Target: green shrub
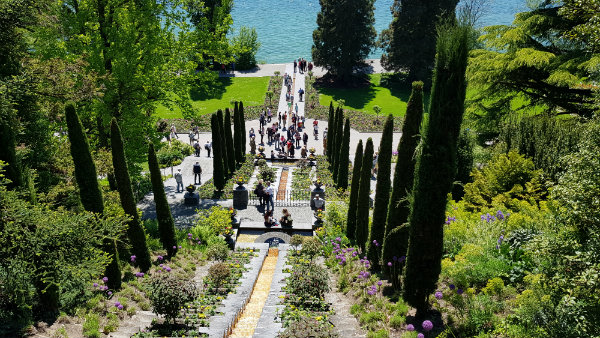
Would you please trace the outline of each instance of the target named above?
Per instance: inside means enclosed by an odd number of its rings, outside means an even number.
[[[405,326],[404,325],[406,321],[406,319],[404,315],[396,314],[390,318],[389,323],[390,327],[394,328],[395,329],[400,329]]]
[[[180,164],[186,156],[190,156],[194,151],[193,147],[180,141],[176,140],[172,140],[170,145],[166,144],[158,150],[156,154],[160,167],[163,168],[171,166],[175,166]]]
[[[367,338],[388,338],[389,336],[389,334],[387,330],[383,329],[380,329],[376,331],[369,331],[367,334]]]
[[[301,254],[307,256],[312,260],[315,256],[321,252],[321,244],[320,242],[317,238],[311,237],[304,240],[303,245],[301,250]]]
[[[489,252],[486,252],[483,247],[471,244],[466,244],[461,250],[459,254],[455,256],[454,261],[447,258],[442,261],[442,270],[444,275],[448,277],[455,284],[460,287],[478,286],[481,287],[485,286],[488,280],[508,273],[511,267],[508,261],[500,257],[496,257]]]
[[[353,315],[356,315],[364,310],[364,307],[360,304],[356,303],[352,305],[350,309],[350,313]]]
[[[106,325],[104,326],[103,331],[104,334],[108,334],[108,333],[117,331],[118,328],[120,323],[119,321],[119,317],[114,313],[108,313],[106,317],[108,321]]]
[[[304,237],[304,236],[298,234],[294,234],[296,235],[293,235],[290,241],[290,245],[294,247],[297,247],[303,243]]]
[[[329,284],[329,279],[328,272],[320,266],[313,264],[299,264],[294,266],[294,271],[287,279],[287,287],[286,294],[290,296],[289,303],[299,308],[311,308],[320,306],[326,292],[330,291]]]
[[[383,312],[377,311],[373,311],[375,312],[368,312],[361,315],[359,319],[360,324],[364,326],[375,327],[379,326],[379,322],[383,322],[385,320],[385,316]]]
[[[211,260],[224,261],[229,255],[229,250],[226,243],[223,241],[219,241],[212,244],[207,248],[206,253],[208,259]]]
[[[404,315],[409,311],[410,307],[401,299],[400,298],[394,306],[395,307],[394,311],[395,311],[397,315]]]
[[[329,323],[325,323],[306,316],[302,316],[297,320],[293,321],[283,332],[279,334],[278,338],[296,338],[300,337],[323,338],[335,338],[339,336],[335,331],[333,326]]]
[[[231,271],[228,264],[221,262],[213,264],[208,271],[208,277],[212,283],[215,290],[219,291],[223,286],[227,282],[231,275]]]
[[[542,170],[536,170],[532,161],[519,154],[515,151],[510,151],[509,153],[497,155],[482,170],[475,170],[472,174],[473,178],[473,182],[466,184],[464,188],[465,193],[464,197],[468,210],[479,210],[496,205],[502,205],[512,210],[517,210],[518,204],[514,200],[525,200],[534,205],[545,197],[546,192],[542,184]]]
[[[187,281],[168,273],[154,275],[150,278],[148,287],[149,291],[149,297],[153,308],[153,312],[160,315],[164,315],[167,322],[174,320],[179,312],[179,309],[187,303],[195,298],[197,291],[194,283]]]
[[[91,338],[100,338],[101,334],[99,330],[99,316],[94,313],[90,313],[85,316],[85,320],[83,324],[83,333],[84,337]]]

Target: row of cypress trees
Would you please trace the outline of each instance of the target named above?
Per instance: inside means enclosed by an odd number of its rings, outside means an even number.
[[[222,110],[219,110],[211,116],[212,145],[213,149],[213,182],[217,191],[223,191],[226,181],[245,160],[245,143],[246,145],[244,109],[242,102],[235,102],[234,106],[233,123],[233,133],[231,128],[232,122],[232,118],[229,108],[226,108],[224,117]]]
[[[133,192],[125,155],[122,134],[116,118],[111,120],[111,144],[114,173],[122,207],[125,212],[131,219],[128,223],[127,235],[131,248],[131,253],[136,256],[135,261],[143,272],[147,272],[151,266],[151,260],[149,251],[146,241],[146,235],[139,218]],[[102,193],[98,185],[96,168],[90,152],[89,144],[81,122],[77,114],[73,103],[67,103],[65,110],[69,138],[71,145],[70,151],[75,165],[75,174],[80,193],[80,199],[86,211],[93,212],[101,216],[104,212]],[[157,212],[157,216],[161,243],[171,257],[177,253],[177,244],[174,223],[167,200],[161,175],[153,144],[149,142],[148,160]],[[112,289],[119,289],[121,285],[121,273],[116,243],[114,239],[107,238],[104,242],[103,249],[112,260],[106,268],[105,275],[108,279],[107,285]]]
[[[428,297],[436,288],[440,271],[443,246],[443,227],[448,194],[451,190],[457,167],[457,147],[464,108],[466,88],[465,74],[469,47],[469,26],[453,24],[440,29],[437,44],[437,57],[434,72],[429,118],[423,130],[424,136],[420,142],[420,152],[416,154],[423,111],[423,82],[414,82],[403,127],[403,133],[398,149],[398,159],[394,175],[394,185],[390,191],[389,186],[391,158],[393,118],[389,116],[384,127],[380,147],[378,176],[372,225],[369,229],[369,200],[373,144],[369,137],[364,152],[360,141],[356,151],[356,162],[363,157],[360,166],[356,163],[352,183],[348,216],[347,236],[357,244],[361,251],[365,252],[376,270],[381,262],[391,261],[390,257],[406,256],[406,267],[404,271],[403,297],[409,304],[417,309],[417,317],[422,317],[428,308]],[[398,286],[400,270],[395,269],[391,277],[393,285]],[[377,247],[383,242],[382,258]]]
[[[327,141],[327,156],[335,185],[339,188],[346,190],[348,186],[348,176],[350,137],[350,122],[349,118],[346,118],[344,123],[344,113],[342,108],[340,107],[334,110],[333,103],[330,103],[329,112],[329,127]]]

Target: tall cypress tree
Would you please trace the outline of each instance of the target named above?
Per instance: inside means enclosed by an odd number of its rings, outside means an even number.
[[[370,229],[369,239],[367,243],[367,258],[371,261],[373,268],[377,269],[379,265],[381,251],[384,238],[386,217],[390,194],[391,182],[390,183],[391,167],[391,161],[393,144],[393,116],[390,114],[386,120],[384,127],[379,149],[377,182],[372,225]]]
[[[329,158],[330,164],[330,168],[333,173],[333,168],[335,160],[336,160],[335,156],[337,153],[335,149],[336,148],[336,144],[337,138],[335,133],[337,128],[336,127],[337,125],[336,120],[339,112],[339,108],[336,108],[333,113],[332,118],[332,120],[328,122],[329,128],[329,137],[328,135],[330,142],[328,143],[328,147],[330,154]]]
[[[362,63],[374,46],[377,33],[374,27],[374,0],[358,0],[350,1],[328,0],[320,0],[321,9],[317,16],[317,27],[313,33],[312,57],[315,65],[324,67],[331,74],[341,80],[346,81],[350,79],[354,68]]]
[[[407,108],[402,130],[402,135],[397,149],[398,153],[398,157],[394,173],[393,187],[389,201],[382,255],[384,264],[391,261],[394,256],[398,258],[406,255],[406,245],[399,245],[396,237],[396,240],[388,235],[396,228],[406,223],[410,210],[410,205],[408,198],[412,189],[414,178],[414,171],[416,160],[415,151],[420,139],[418,136],[423,114],[423,82],[417,82],[413,82],[411,95],[407,103]],[[397,287],[397,277],[398,269],[394,269],[392,272],[392,283]],[[406,231],[406,240],[409,233]]]
[[[380,37],[384,52],[380,60],[386,70],[399,71],[405,69],[409,70],[408,78],[410,82],[419,80],[429,84],[431,76],[431,71],[435,56],[436,25],[440,18],[454,18],[454,12],[459,0],[437,0],[433,1],[411,0],[395,0],[392,9],[393,19],[388,29],[383,30]]]
[[[134,198],[131,182],[127,166],[122,136],[121,131],[116,119],[113,117],[111,123],[111,137],[112,159],[115,177],[122,207],[126,214],[133,218],[128,223],[127,234],[132,247],[132,251],[136,257],[136,262],[139,266],[142,272],[147,272],[151,265],[150,253],[147,246],[145,233],[143,227],[141,226],[138,212]]]
[[[173,257],[177,252],[177,244],[175,227],[170,208],[168,203],[161,174],[153,143],[149,143],[148,156],[148,161],[156,210],[160,240],[164,249],[165,249],[170,257]]]
[[[243,102],[241,101],[240,100],[238,110],[239,108],[240,116],[241,135],[242,141],[242,152],[245,158],[247,142],[246,135],[245,119]]]
[[[348,168],[349,164],[350,130],[350,122],[349,118],[346,118],[342,141],[340,149],[338,161],[339,161],[337,179],[338,177],[338,183],[337,187],[346,190],[348,186]]]
[[[219,141],[221,153],[221,160],[223,163],[223,169],[224,179],[226,182],[230,175],[229,169],[229,165],[227,145],[225,133],[224,122],[223,112],[219,109],[217,112],[217,117],[219,132],[219,137],[220,135]]]
[[[228,164],[229,172],[231,173],[235,172],[236,167],[235,164],[235,160],[236,160],[233,137],[231,127],[231,117],[230,112],[228,107],[225,111],[224,130],[227,153]]]
[[[224,187],[225,183],[225,177],[222,157],[220,129],[217,115],[213,114],[211,117],[211,123],[213,156],[213,180],[216,191],[222,191]]]
[[[369,233],[369,220],[370,198],[371,164],[372,166],[373,152],[373,143],[371,138],[368,138],[362,160],[357,202],[355,238],[357,245],[364,254],[365,248]]]
[[[355,240],[356,224],[356,215],[358,200],[358,192],[360,184],[360,179],[362,163],[363,153],[363,147],[362,140],[359,140],[356,150],[354,160],[354,164],[353,168],[349,202],[347,217],[347,223],[346,236],[351,240]]]
[[[234,104],[234,113],[233,117],[234,123],[234,136],[233,134],[236,161],[240,166],[244,159],[242,147],[241,141],[242,142],[241,134],[243,133],[240,121],[240,115],[237,100]]]
[[[456,170],[456,147],[463,115],[466,86],[465,74],[469,49],[468,39],[470,27],[464,25],[446,26],[439,28],[436,49],[436,59],[431,96],[428,126],[423,139],[421,153],[417,161],[409,221],[410,225],[408,253],[404,277],[404,298],[409,304],[417,309],[417,317],[423,316],[428,309],[428,296],[436,290],[437,282],[441,268],[441,261],[443,250],[443,229],[448,194],[451,189]]]
[[[340,107],[336,115],[335,122],[335,136],[336,140],[334,144],[333,162],[332,169],[333,179],[337,187],[339,185],[338,180],[339,160],[340,152],[340,148],[343,141],[342,139],[343,135],[343,131],[340,127],[343,125],[340,123],[343,119],[343,111]]]
[[[333,101],[330,101],[329,111],[328,118],[328,135],[326,147],[327,151],[326,152],[327,157],[329,162],[331,162],[331,158],[333,137],[334,135],[332,125],[333,125],[334,115],[335,113],[333,105]]]
[[[77,114],[73,103],[66,103],[65,111],[69,140],[71,144],[70,150],[75,166],[75,176],[80,192],[80,199],[85,210],[102,215],[104,210],[102,193],[98,184],[96,167],[91,155],[87,138],[80,120]],[[121,286],[121,273],[115,239],[105,239],[103,245],[103,251],[112,258],[105,271],[105,275],[108,279],[107,286],[112,289],[118,290]]]
[[[452,191],[453,200],[458,201],[464,196],[464,185],[470,182],[471,177],[470,174],[473,168],[474,159],[473,154],[473,143],[467,130],[463,130],[460,134],[457,145],[457,171]]]

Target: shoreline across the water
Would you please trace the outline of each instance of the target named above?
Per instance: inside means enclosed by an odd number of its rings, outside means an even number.
[[[291,59],[289,63],[269,64],[260,64],[255,68],[251,70],[241,71],[230,71],[225,74],[220,74],[220,77],[256,77],[273,76],[275,71],[279,71],[283,75],[286,69],[286,65],[293,62]],[[366,73],[384,73],[385,71],[381,65],[380,59],[367,59],[365,60],[368,65],[365,70]],[[318,77],[323,76],[327,72],[324,68],[320,67],[314,67],[312,71],[314,75]]]

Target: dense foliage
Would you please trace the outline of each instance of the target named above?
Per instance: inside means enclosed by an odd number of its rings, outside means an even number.
[[[360,183],[360,176],[362,171],[363,151],[363,147],[362,140],[359,140],[356,150],[354,160],[354,164],[352,172],[352,177],[348,210],[347,219],[347,223],[346,236],[351,240],[355,239],[356,224],[357,224],[356,216],[358,201],[358,194]]]

